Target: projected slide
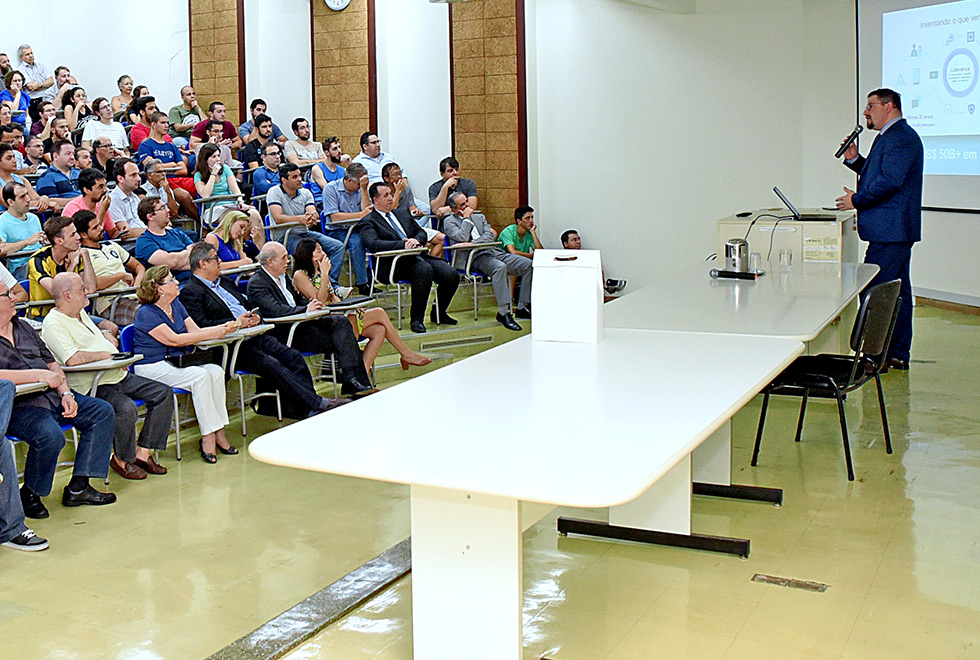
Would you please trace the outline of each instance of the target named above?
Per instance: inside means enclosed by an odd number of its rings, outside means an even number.
[[[902,94],[903,115],[924,140],[927,174],[980,174],[980,71],[978,65],[980,50],[976,37],[980,29],[980,0],[963,1],[887,13],[882,15],[882,84]]]

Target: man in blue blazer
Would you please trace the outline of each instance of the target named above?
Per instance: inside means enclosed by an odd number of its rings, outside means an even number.
[[[921,239],[921,210],[924,155],[922,141],[902,116],[900,95],[891,89],[879,89],[870,93],[864,112],[867,128],[879,131],[866,158],[860,155],[856,144],[852,143],[845,152],[845,164],[859,175],[856,192],[844,187],[845,194],[836,200],[838,210],[857,209],[859,237],[869,243],[864,261],[879,265],[880,270],[869,286],[896,279],[901,279],[901,305],[889,352],[887,364],[891,368],[908,369],[912,336],[912,292],[910,278],[911,251],[913,244]]]

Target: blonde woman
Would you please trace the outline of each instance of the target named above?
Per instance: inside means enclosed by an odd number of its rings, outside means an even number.
[[[252,259],[245,254],[243,246],[245,240],[253,230],[248,215],[239,211],[229,211],[223,215],[221,221],[214,231],[208,234],[204,240],[216,248],[222,271],[253,263]]]
[[[166,359],[187,352],[185,348],[202,341],[218,339],[237,329],[239,324],[235,321],[202,329],[190,317],[178,299],[179,291],[177,281],[166,266],[155,266],[147,270],[137,290],[137,297],[141,305],[136,315],[134,325],[134,351],[145,357],[133,367],[136,374],[171,386],[190,390],[201,434],[200,451],[203,461],[214,464],[217,460],[216,450],[226,455],[237,455],[238,451],[225,437],[224,427],[228,424],[224,372],[221,366],[214,364],[179,367]]]

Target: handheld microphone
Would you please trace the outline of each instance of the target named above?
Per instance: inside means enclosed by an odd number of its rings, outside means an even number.
[[[859,134],[863,131],[863,127],[860,125],[856,125],[855,128],[840,147],[835,154],[834,158],[840,158],[851,144],[853,143]]]

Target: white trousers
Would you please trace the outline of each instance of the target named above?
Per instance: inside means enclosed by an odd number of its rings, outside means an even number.
[[[154,363],[135,366],[135,374],[161,382],[171,387],[186,389],[190,391],[201,435],[206,435],[222,429],[229,423],[226,406],[226,394],[224,372],[220,366],[213,364],[180,368],[164,360]]]

